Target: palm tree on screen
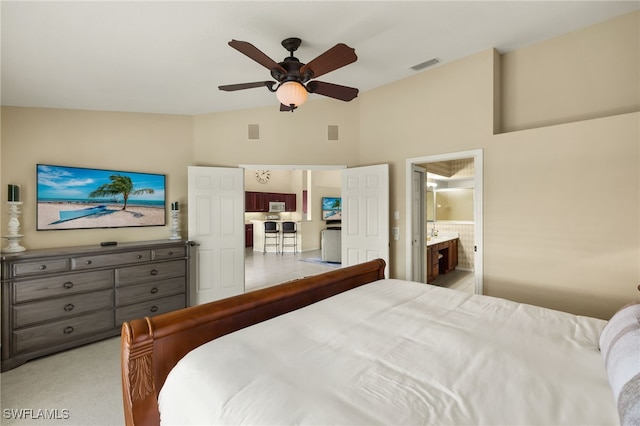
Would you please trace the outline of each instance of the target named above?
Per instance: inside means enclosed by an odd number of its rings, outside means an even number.
[[[124,203],[122,210],[126,210],[128,198],[132,195],[153,194],[154,190],[150,188],[135,189],[132,181],[130,177],[117,174],[109,177],[112,183],[105,183],[89,194],[89,198],[106,197],[112,197],[122,195]]]

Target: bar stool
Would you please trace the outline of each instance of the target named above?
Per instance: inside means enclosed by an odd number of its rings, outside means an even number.
[[[264,226],[263,253],[266,253],[266,248],[269,246],[276,246],[276,255],[279,251],[280,243],[280,231],[278,227],[278,223],[271,221],[264,221]],[[271,243],[267,242],[268,239],[275,241]]]
[[[284,247],[294,247],[293,253],[297,253],[297,227],[295,222],[286,221],[282,223],[282,249],[281,253],[284,254]],[[291,240],[293,240],[293,244],[290,243]],[[289,239],[289,243],[285,242]]]

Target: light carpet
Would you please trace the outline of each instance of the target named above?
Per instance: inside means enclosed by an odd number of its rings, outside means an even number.
[[[82,425],[86,426],[103,425],[124,425],[120,370],[120,336],[27,362],[16,368],[0,374],[2,416],[0,420],[1,425]]]

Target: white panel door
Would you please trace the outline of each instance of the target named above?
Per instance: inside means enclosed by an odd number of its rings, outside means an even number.
[[[342,224],[342,266],[350,266],[378,258],[384,259],[387,263],[385,274],[388,278],[389,262],[389,168],[387,164],[343,169],[342,174],[342,207],[343,211]]]
[[[188,170],[188,219],[189,239],[197,244],[195,252],[196,276],[191,289],[191,304],[196,305],[244,293],[244,171],[239,168],[226,168],[190,166]]]
[[[426,169],[413,164],[412,186],[411,191],[413,200],[411,205],[413,210],[412,214],[411,235],[413,274],[408,278],[414,281],[426,283],[426,277],[425,272],[426,268],[425,231],[424,232],[426,218],[425,205],[425,193]]]

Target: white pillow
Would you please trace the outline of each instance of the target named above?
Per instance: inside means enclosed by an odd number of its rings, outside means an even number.
[[[640,301],[626,306],[615,313],[601,332],[599,344],[607,372],[610,385],[616,400],[620,417],[621,425],[640,425]]]

